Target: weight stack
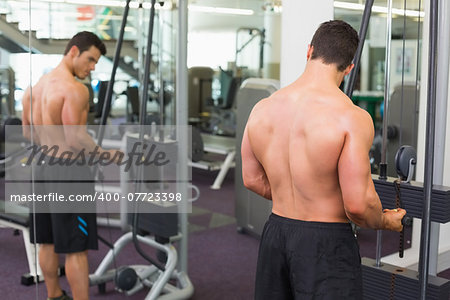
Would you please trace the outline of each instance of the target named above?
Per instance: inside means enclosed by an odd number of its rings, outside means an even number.
[[[420,298],[419,273],[415,271],[384,263],[379,268],[375,266],[375,260],[364,257],[362,261],[363,289],[364,300],[411,300]],[[446,279],[429,275],[428,278],[428,284],[426,298],[428,300],[450,300],[450,281]]]
[[[403,203],[403,207],[407,212],[409,216],[416,218],[422,218],[424,195],[424,188],[422,183],[416,182],[409,183],[401,183],[400,188],[401,198]],[[444,224],[450,221],[450,187],[434,185],[432,190],[431,209],[431,221]],[[381,180],[377,178],[379,176],[372,176],[376,190],[382,203],[383,208],[387,208],[391,209],[395,207],[396,191],[394,182],[395,178],[389,177],[385,180]]]

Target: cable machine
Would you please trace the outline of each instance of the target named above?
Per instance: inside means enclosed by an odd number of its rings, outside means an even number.
[[[415,163],[415,149],[401,147],[396,157],[396,166],[401,180],[387,176],[386,151],[388,127],[387,120],[390,93],[389,84],[390,56],[390,48],[392,17],[392,0],[388,0],[387,37],[386,55],[384,112],[383,121],[383,146],[379,177],[373,176],[375,187],[384,208],[393,208],[401,206],[406,209],[409,216],[422,219],[422,227],[419,263],[419,272],[381,262],[381,231],[377,231],[377,239],[376,260],[366,258],[362,259],[364,293],[364,299],[448,299],[450,294],[450,281],[429,274],[430,246],[430,234],[431,222],[446,223],[450,222],[450,187],[433,185],[434,154],[435,134],[437,64],[438,0],[430,0],[430,27],[429,60],[427,102],[427,118],[424,183],[408,182],[405,178],[406,173],[410,172]],[[355,66],[346,89],[346,94],[350,97],[353,91],[356,76],[373,4],[373,0],[368,0],[365,5],[360,34],[361,41],[355,56]],[[399,255],[403,258],[403,237],[401,233],[399,240]],[[442,119],[439,125],[436,121],[436,126],[442,126]],[[405,220],[404,226],[410,221]],[[444,67],[448,68],[448,61]],[[397,198],[396,203],[392,200]]]
[[[126,207],[130,213],[129,221],[132,225],[132,232],[126,233],[112,245],[104,239],[100,239],[111,248],[93,275],[90,275],[90,284],[99,286],[100,292],[104,291],[106,282],[114,280],[118,289],[130,295],[147,286],[151,288],[145,299],[188,299],[193,293],[193,287],[187,274],[187,205],[185,196],[178,206],[177,211],[169,213],[149,213],[146,206],[142,204]],[[177,112],[177,127],[172,137],[176,140],[167,140],[165,129],[161,126],[148,134],[147,129],[144,137],[144,128],[148,127],[146,123],[149,78],[155,14],[155,0],[151,0],[147,45],[140,103],[139,129],[136,135],[128,134],[127,138],[127,146],[138,144],[144,154],[147,144],[157,145],[176,156],[176,178],[176,191],[187,196],[187,152],[182,150],[187,148],[187,118],[186,91],[181,89],[186,83],[186,56],[187,34],[186,30],[187,12],[187,1],[180,1],[178,9],[178,45],[177,100],[176,104]],[[111,96],[128,14],[130,0],[127,0],[122,20],[121,28],[113,61],[113,68],[107,90],[98,136],[98,145],[102,145],[105,132],[106,120],[111,107]],[[132,241],[140,255],[152,265],[146,266],[128,266],[117,268],[115,258],[124,246]],[[134,180],[129,177],[125,180],[134,182],[136,192],[143,191],[146,180],[146,172],[141,164],[134,169],[136,177]],[[141,244],[145,244],[157,250],[158,261],[142,250]],[[164,107],[164,96],[161,92],[160,105],[162,114]],[[159,182],[164,176],[165,169],[161,168],[156,172],[160,175]],[[171,244],[175,240],[179,242],[179,251]],[[143,235],[142,232],[151,232],[154,236]],[[99,180],[103,178],[102,172],[98,172]],[[109,270],[110,265],[114,265],[115,269]],[[161,187],[165,182],[160,182]],[[163,5],[163,1],[158,4]]]

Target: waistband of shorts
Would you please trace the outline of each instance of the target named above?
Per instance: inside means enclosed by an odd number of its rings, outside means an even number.
[[[271,213],[270,217],[269,215],[269,220],[271,221],[285,224],[298,226],[310,228],[324,229],[335,230],[351,230],[351,227],[350,222],[342,223],[344,222],[326,222],[310,221],[306,221],[297,219],[293,219],[280,216],[274,213]]]

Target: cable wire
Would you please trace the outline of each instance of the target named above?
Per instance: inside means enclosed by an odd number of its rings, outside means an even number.
[[[403,21],[402,52],[402,63],[401,84],[401,96],[400,117],[399,139],[398,148],[402,146],[403,136],[403,115],[404,99],[404,95],[405,63],[406,41],[406,11],[407,7],[406,0],[404,0],[404,10]]]

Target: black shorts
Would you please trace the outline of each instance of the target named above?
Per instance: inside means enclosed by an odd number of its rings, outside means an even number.
[[[257,267],[255,290],[255,300],[266,299],[270,300],[281,299],[327,299],[331,300],[342,299],[348,300],[353,299],[362,299],[362,283],[361,262],[358,245],[349,223],[335,223],[309,222],[285,218],[272,213],[265,225],[261,239]]]
[[[30,214],[30,237],[31,243],[34,243],[33,219],[35,216],[36,228],[36,243],[43,244],[54,244],[55,253],[72,253],[81,252],[89,249],[94,250],[98,249],[96,214],[84,214],[46,213]]]
[[[72,202],[63,204],[70,205],[83,205],[83,207],[78,207],[72,206],[74,213],[30,213],[30,239],[31,243],[47,244],[54,244],[56,253],[70,253],[81,252],[90,249],[94,250],[98,249],[97,226],[95,208],[95,202],[89,203],[83,202],[81,203]],[[65,196],[81,194],[86,195],[95,193],[95,186],[94,177],[90,169],[87,165],[79,166],[74,165],[69,167],[65,166],[50,166],[45,163],[36,165],[36,181],[42,181],[34,185],[37,187],[35,193],[40,194],[57,193]],[[76,183],[81,178],[85,179],[80,190],[80,185]],[[34,239],[34,222],[36,225],[36,239]],[[47,211],[53,211],[51,207]],[[52,180],[56,178],[60,180]]]

